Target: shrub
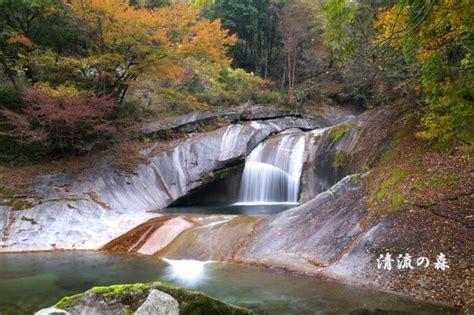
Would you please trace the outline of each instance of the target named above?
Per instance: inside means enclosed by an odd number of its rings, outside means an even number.
[[[203,102],[198,100],[195,96],[189,94],[184,91],[179,91],[175,88],[167,87],[169,88],[161,88],[158,90],[158,94],[160,106],[161,109],[174,114],[185,114],[197,111],[206,110],[208,109],[207,104]]]
[[[0,106],[7,107],[5,108],[13,109],[17,107],[21,104],[21,95],[19,91],[9,82],[2,82],[0,85]]]
[[[279,103],[282,99],[281,95],[277,92],[271,91],[272,82],[268,80],[264,80],[252,73],[249,73],[242,69],[226,68],[220,72],[218,78],[212,82],[212,86],[208,89],[199,95],[199,98],[211,105],[216,106],[228,106],[237,105],[249,101],[256,103]]]
[[[23,93],[24,108],[19,113],[5,108],[0,110],[0,114],[5,119],[0,123],[4,126],[0,134],[20,144],[33,144],[38,143],[49,151],[61,150],[62,154],[89,151],[97,146],[105,143],[116,132],[116,128],[114,119],[117,107],[115,102],[108,96],[100,97],[83,94],[73,95],[51,95],[47,90],[36,87],[25,89]]]

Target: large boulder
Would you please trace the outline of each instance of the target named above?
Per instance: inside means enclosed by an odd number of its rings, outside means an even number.
[[[191,291],[169,284],[158,282],[145,284],[118,285],[107,287],[95,287],[87,291],[87,292],[64,298],[53,307],[41,310],[36,313],[38,315],[56,314],[87,315],[91,314],[114,315],[122,314],[125,315],[132,314],[141,315],[145,314],[182,315],[190,314],[197,315],[220,315],[249,315],[254,314],[252,311],[239,307],[227,304],[198,292]]]

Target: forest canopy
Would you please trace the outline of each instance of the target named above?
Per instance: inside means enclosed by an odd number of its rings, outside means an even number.
[[[218,0],[210,1],[124,0],[0,0],[0,146],[8,148],[0,160],[8,160],[9,150],[30,150],[39,155],[58,151],[65,155],[86,152],[105,145],[118,134],[123,135],[125,125],[151,117],[179,115],[192,112],[215,110],[248,102],[305,107],[308,102],[324,102],[368,108],[393,103],[395,99],[406,98],[420,116],[421,129],[417,135],[446,145],[452,141],[472,146],[474,137],[473,75],[473,29],[474,9],[470,1],[402,0]]]

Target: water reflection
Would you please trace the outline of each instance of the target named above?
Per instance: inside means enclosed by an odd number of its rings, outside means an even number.
[[[199,285],[204,284],[208,278],[207,270],[204,266],[208,264],[213,262],[209,261],[187,260],[173,260],[164,258],[164,261],[168,263],[168,266],[164,270],[165,273],[164,280],[175,283],[188,288],[195,288]]]

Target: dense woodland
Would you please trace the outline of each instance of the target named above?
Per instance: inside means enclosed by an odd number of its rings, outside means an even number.
[[[311,104],[355,105],[364,108],[394,104],[396,100],[406,99],[407,110],[415,112],[419,120],[418,137],[429,139],[442,148],[460,145],[472,148],[474,137],[474,55],[474,7],[469,0],[219,0],[212,1],[116,0],[0,0],[0,163],[9,165],[24,164],[53,157],[77,155],[99,150],[124,139],[138,139],[136,126],[152,117],[166,118],[193,112],[215,111],[248,102],[304,108]]]

